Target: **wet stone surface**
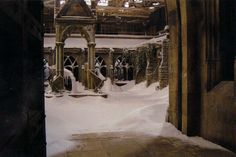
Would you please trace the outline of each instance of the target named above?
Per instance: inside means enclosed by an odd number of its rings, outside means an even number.
[[[73,134],[71,140],[78,142],[78,145],[73,149],[61,154],[57,155],[53,157],[236,157],[235,153],[222,149],[218,149],[206,148],[172,137],[153,137],[145,135],[141,135],[133,133],[125,132],[110,132],[106,133],[102,133],[96,134],[98,133],[84,134]]]

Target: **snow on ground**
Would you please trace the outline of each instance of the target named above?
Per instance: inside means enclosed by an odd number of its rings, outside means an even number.
[[[69,140],[72,134],[117,131],[126,131],[139,133],[156,136],[167,136],[180,138],[186,141],[206,147],[217,148],[222,148],[199,137],[190,138],[182,134],[174,126],[165,121],[168,105],[168,88],[161,90],[156,90],[157,83],[146,88],[145,81],[135,86],[134,81],[130,81],[124,86],[111,85],[109,78],[105,83],[102,91],[108,93],[108,98],[87,96],[89,97],[76,98],[68,96],[69,93],[64,93],[64,97],[59,97],[45,98],[46,108],[46,119],[47,141],[47,145],[48,157],[72,148],[76,144]],[[83,88],[79,82],[78,85],[78,91],[82,92]]]

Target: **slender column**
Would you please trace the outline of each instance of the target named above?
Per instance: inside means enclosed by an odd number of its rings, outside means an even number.
[[[111,80],[113,82],[114,77],[113,79],[114,76],[113,75],[113,55],[114,49],[110,48],[108,62],[108,73]]]
[[[88,45],[88,65],[89,63],[88,68],[89,70],[93,71],[95,67],[95,46],[96,46],[95,42],[89,42]],[[94,80],[90,72],[89,71],[88,78],[88,86],[89,84],[88,88],[90,89],[94,89]]]
[[[84,66],[84,81],[85,89],[87,90],[89,86],[89,78],[88,80],[89,76],[88,78],[89,72],[88,67],[88,63],[85,63]]]
[[[56,76],[59,76],[59,46],[56,42]]]
[[[64,75],[64,43],[62,42],[56,42],[56,59],[57,57],[56,64],[56,68],[57,66],[56,72],[57,76],[59,76],[63,77]]]
[[[147,63],[146,70],[146,82],[147,80],[146,84],[147,88],[152,82],[153,68],[153,67],[152,63],[151,58],[152,45],[150,44],[147,49],[146,52]]]
[[[62,42],[56,42],[56,76],[53,81],[52,88],[53,91],[56,91],[64,89],[64,77],[63,79],[64,73],[64,53],[63,51],[64,47],[64,43]]]
[[[161,63],[159,69],[159,88],[161,89],[165,88],[168,84],[168,55],[169,41],[170,40],[166,39],[163,41],[162,48],[162,53],[161,51],[162,58]]]

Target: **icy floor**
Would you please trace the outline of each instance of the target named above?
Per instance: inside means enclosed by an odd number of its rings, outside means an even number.
[[[47,152],[49,157],[55,154],[68,150],[74,146],[74,143],[68,139],[72,134],[117,131],[128,131],[141,133],[156,136],[166,136],[177,137],[183,140],[206,147],[221,148],[220,146],[213,144],[198,137],[190,138],[184,135],[183,135],[170,124],[165,122],[168,105],[168,88],[158,91],[155,90],[157,84],[153,84],[146,89],[144,82],[134,86],[134,82],[130,82],[126,85],[121,87],[115,86],[111,86],[109,80],[107,80],[102,90],[108,94],[108,98],[96,97],[88,97],[76,98],[68,96],[68,93],[64,93],[64,97],[59,97],[45,98],[46,110],[47,150]],[[78,90],[80,91],[84,88],[78,83]]]

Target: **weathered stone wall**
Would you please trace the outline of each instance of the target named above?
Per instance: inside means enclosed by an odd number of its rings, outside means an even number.
[[[224,25],[235,24],[233,16],[236,9],[235,1],[231,0],[227,1],[221,0],[210,1],[206,0],[192,1],[187,0],[179,1],[167,0],[168,19],[168,23],[170,26],[170,41],[169,64],[170,105],[168,111],[169,115],[168,120],[172,123],[184,133],[190,135],[198,135],[224,146],[234,151],[236,150],[235,132],[236,124],[236,116],[235,103],[233,100],[234,87],[232,81],[224,81],[222,74],[227,73],[232,73],[233,61],[227,62],[227,69],[226,69],[223,61],[227,58],[231,60],[234,58],[232,54],[232,49],[218,49],[225,47],[225,42],[219,39],[226,30],[219,30],[219,25],[222,28],[230,28],[229,31],[234,32],[236,27],[227,27]],[[229,7],[225,13],[224,16],[219,17],[219,12],[222,12],[222,7]],[[231,22],[227,23],[219,22],[226,17],[231,18]],[[228,45],[233,45],[234,39],[228,41]],[[224,38],[231,37],[227,34],[224,34]],[[219,2],[228,4],[226,5],[219,5]],[[224,73],[220,70],[224,69]]]
[[[201,120],[201,130],[200,135],[207,139],[224,146],[234,151],[235,151],[235,145],[236,133],[235,135],[236,127],[235,109],[234,94],[234,81],[222,81],[210,91],[204,94],[204,101],[201,107],[202,107]]]
[[[132,78],[138,83],[143,82],[141,81],[148,80],[148,85],[149,85],[154,82],[158,81],[159,70],[158,69],[160,62],[160,60],[157,55],[161,48],[160,45],[154,44],[150,44],[153,46],[147,46],[141,47],[136,50],[127,50],[126,54],[125,52],[124,54],[124,49],[116,48],[112,49],[106,48],[102,48],[96,49],[96,56],[99,56],[103,58],[105,63],[106,69],[106,76],[111,78],[113,82],[114,76],[114,66],[115,62],[118,57],[125,57],[129,63],[129,67],[126,69],[131,68],[132,68],[133,72],[133,74]],[[79,74],[78,80],[82,82],[86,78],[84,74],[85,71],[84,66],[87,60],[87,53],[88,49],[87,48],[83,49],[79,48],[64,48],[64,57],[70,56],[73,57],[76,61],[78,65],[79,69],[78,76]],[[55,65],[55,50],[53,50],[49,48],[44,48],[44,58],[46,58],[50,64],[48,65]],[[151,66],[147,67],[147,55],[149,55],[149,61],[150,65]],[[147,75],[147,70],[149,73],[148,77]]]
[[[135,62],[136,72],[135,76],[136,80],[135,78],[135,83],[137,84],[145,80],[146,72],[147,61],[146,56],[146,48],[142,47],[143,48],[138,48],[136,57],[135,58]]]
[[[206,15],[205,19],[207,23],[205,25],[205,42],[201,44],[206,47],[205,51],[202,55],[201,60],[201,64],[205,69],[201,71],[201,79],[202,83],[201,88],[202,92],[201,111],[201,126],[200,135],[207,139],[220,144],[236,152],[236,136],[235,132],[236,124],[236,116],[235,104],[233,99],[234,95],[232,72],[233,72],[233,63],[234,57],[232,54],[232,48],[228,48],[232,46],[235,40],[231,38],[229,32],[235,32],[236,25],[232,26],[228,26],[233,24],[232,21],[235,21],[235,18],[231,18],[233,13],[235,17],[236,4],[234,0],[220,0],[216,1],[206,1]],[[230,23],[225,23],[224,18],[229,18]],[[227,43],[220,38],[224,36],[227,40],[226,39]],[[225,60],[228,60],[226,67]],[[219,12],[220,12],[225,15],[220,15]]]
[[[161,62],[159,68],[159,88],[161,89],[165,88],[168,84],[169,83],[168,76],[168,57],[169,43],[169,39],[165,39],[163,42],[162,47],[161,57],[162,56]]]

